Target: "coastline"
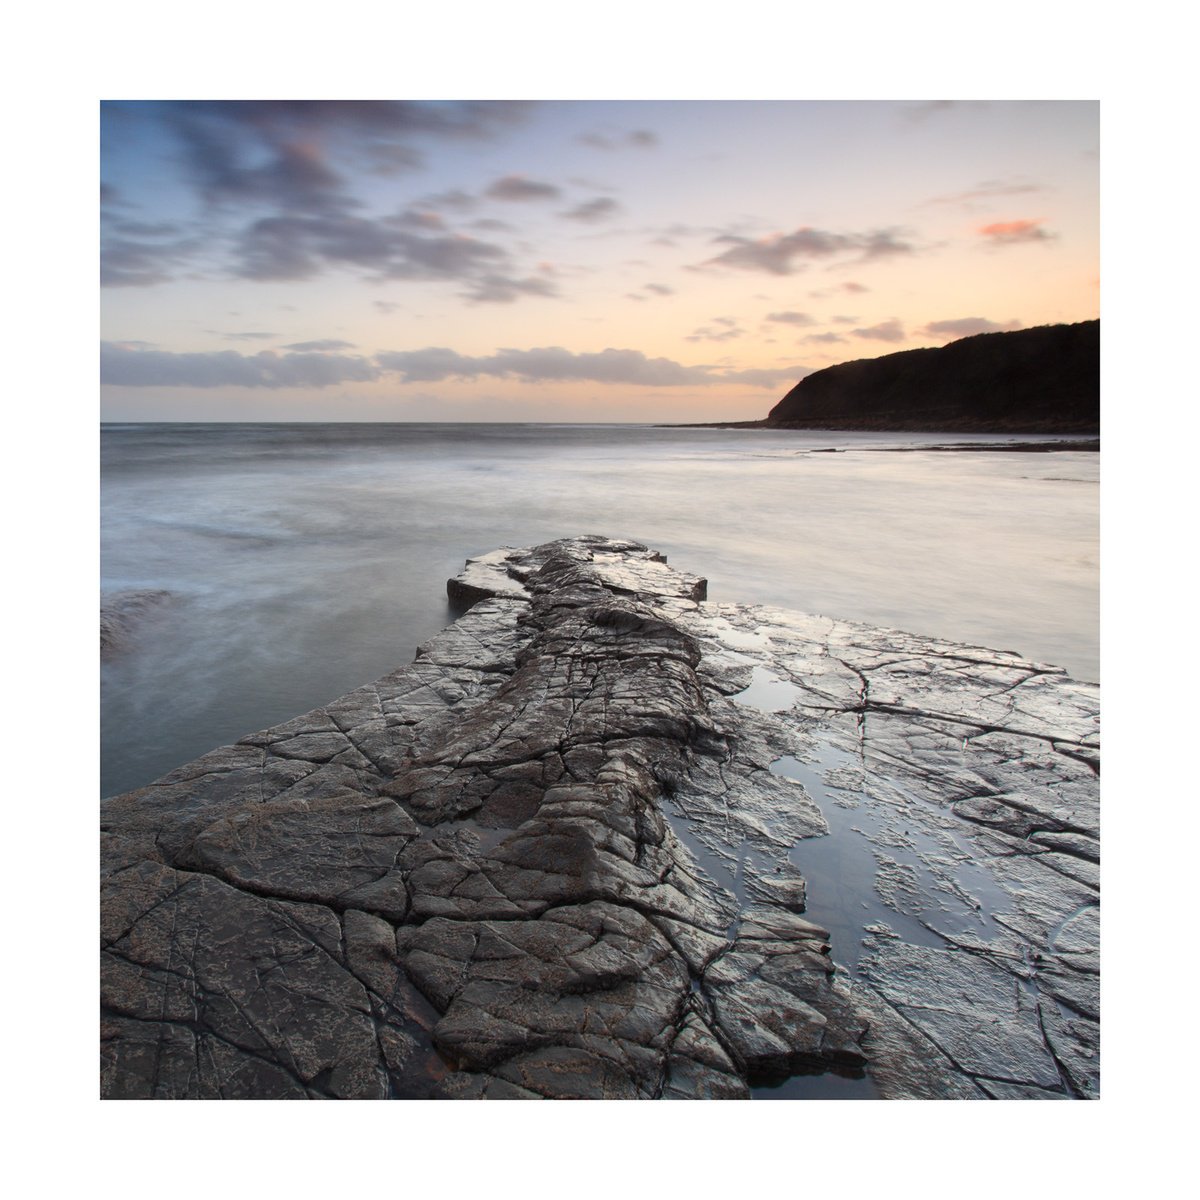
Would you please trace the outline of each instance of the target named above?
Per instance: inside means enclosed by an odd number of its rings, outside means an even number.
[[[705,585],[638,544],[587,536],[473,559],[448,590],[475,604],[398,671],[301,717],[240,739],[104,805],[104,1096],[351,1098],[822,1098],[859,1079],[863,1095],[891,1098],[1071,1098],[1098,1091],[1098,689],[1019,656],[766,607],[705,602]],[[847,864],[860,836],[868,839],[872,876],[854,876]],[[811,852],[829,844],[843,865],[827,876]],[[835,829],[849,804],[857,829]]]
[[[104,433],[103,601],[107,606],[145,588],[167,591],[175,600],[137,613],[137,640],[103,662],[102,794],[126,791],[215,746],[324,702],[400,663],[445,624],[442,590],[463,556],[509,542],[527,545],[593,525],[598,511],[611,531],[658,547],[684,566],[711,573],[716,598],[765,603],[1020,651],[1028,657],[1063,664],[1078,678],[1099,679],[1095,596],[1097,454],[852,454],[827,451],[916,446],[959,438],[654,429],[649,427],[444,429],[315,425],[280,429],[215,427]],[[697,494],[728,519],[695,521]],[[1002,598],[988,580],[997,569],[1010,584]],[[937,562],[940,587],[928,588],[926,568]],[[902,488],[906,505],[892,506],[893,489]],[[1026,530],[1018,543],[1009,534],[1014,523]],[[503,504],[480,504],[485,492]]]
[[[1090,429],[1060,428],[1038,429],[1016,429],[987,427],[905,426],[896,424],[878,425],[872,423],[820,424],[805,424],[794,422],[772,422],[764,419],[756,421],[671,424],[656,423],[653,427],[667,429],[746,429],[770,431],[788,431],[837,434],[850,432],[891,434],[928,433],[952,436],[965,434],[1004,435],[1014,438],[1042,439],[1050,436],[1067,435],[1054,441],[1016,441],[997,443],[961,443],[939,442],[913,447],[869,447],[879,451],[911,451],[916,450],[971,451],[975,450],[1029,452],[1066,451],[1100,451],[1100,432]]]

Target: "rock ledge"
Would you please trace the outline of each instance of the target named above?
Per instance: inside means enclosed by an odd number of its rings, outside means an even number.
[[[102,807],[102,1095],[113,1098],[748,1098],[756,1088],[801,1074],[856,1078],[880,1097],[1087,1097],[1098,1091],[1098,727],[1096,689],[1014,656],[773,609],[706,603],[704,584],[637,543],[585,536],[473,559],[447,591],[468,613],[418,650],[414,663],[315,711],[222,748]],[[869,852],[874,868],[846,906],[797,860],[841,845]]]

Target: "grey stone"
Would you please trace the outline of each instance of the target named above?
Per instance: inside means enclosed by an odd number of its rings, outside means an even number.
[[[419,649],[414,662],[321,708],[212,752],[140,790],[104,802],[102,814],[102,1094],[109,1097],[747,1098],[755,1081],[796,1071],[866,1070],[886,1098],[1055,1098],[1098,1095],[1098,893],[1097,712],[1095,689],[1018,656],[782,610],[706,602],[704,580],[677,572],[646,546],[589,536],[474,558],[448,590],[465,615]],[[831,816],[849,810],[875,865],[865,884],[848,881],[860,934],[831,933],[820,914],[830,898],[789,861],[794,848],[841,837]],[[741,694],[757,678],[771,678],[791,706],[759,712]],[[812,766],[803,783],[776,773],[785,756]]]

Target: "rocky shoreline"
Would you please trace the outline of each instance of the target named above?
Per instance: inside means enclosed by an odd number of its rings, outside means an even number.
[[[102,1096],[113,1098],[748,1098],[784,1081],[857,1081],[858,1094],[894,1098],[1084,1098],[1098,1095],[1098,688],[1017,656],[776,609],[706,602],[704,584],[638,544],[586,536],[473,559],[447,590],[465,615],[420,648],[413,663],[310,713],[222,748],[102,806]]]
[[[938,451],[945,452],[1041,452],[1077,451],[1100,452],[1100,437],[1062,438],[1056,440],[989,442],[931,442],[927,444],[904,446],[876,446],[832,447],[808,452],[849,452],[853,450],[878,453]],[[846,432],[842,427],[773,422],[764,419],[755,421],[733,421],[654,426],[664,428],[751,429],[774,431],[787,430],[811,433],[827,432],[831,433]],[[954,430],[898,430],[891,427],[883,428],[864,427],[856,428],[852,432],[877,432],[882,433],[915,432],[950,433]],[[1043,437],[1059,432],[1051,429],[1044,432],[1015,430],[1006,432],[1013,437]]]

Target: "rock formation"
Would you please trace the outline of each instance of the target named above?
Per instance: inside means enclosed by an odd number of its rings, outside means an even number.
[[[117,592],[102,598],[100,618],[100,651],[102,660],[108,660],[128,649],[136,626],[151,613],[171,600],[171,593],[162,590],[135,589]]]
[[[102,813],[102,1094],[107,1097],[584,1098],[744,1098],[779,1080],[856,1081],[861,1094],[888,1097],[1089,1097],[1098,1089],[1097,689],[1015,656],[774,609],[707,603],[704,583],[637,544],[587,536],[474,559],[448,590],[469,612],[418,650],[414,663],[315,711],[206,755],[146,787],[104,802]],[[843,865],[865,855],[870,871],[797,869],[825,847]]]
[[[938,348],[917,349],[834,365],[805,377],[773,407],[764,424],[770,427],[878,430],[920,430],[1015,433],[1019,432],[1084,433],[1100,431],[1100,341],[1099,320],[967,337]]]

